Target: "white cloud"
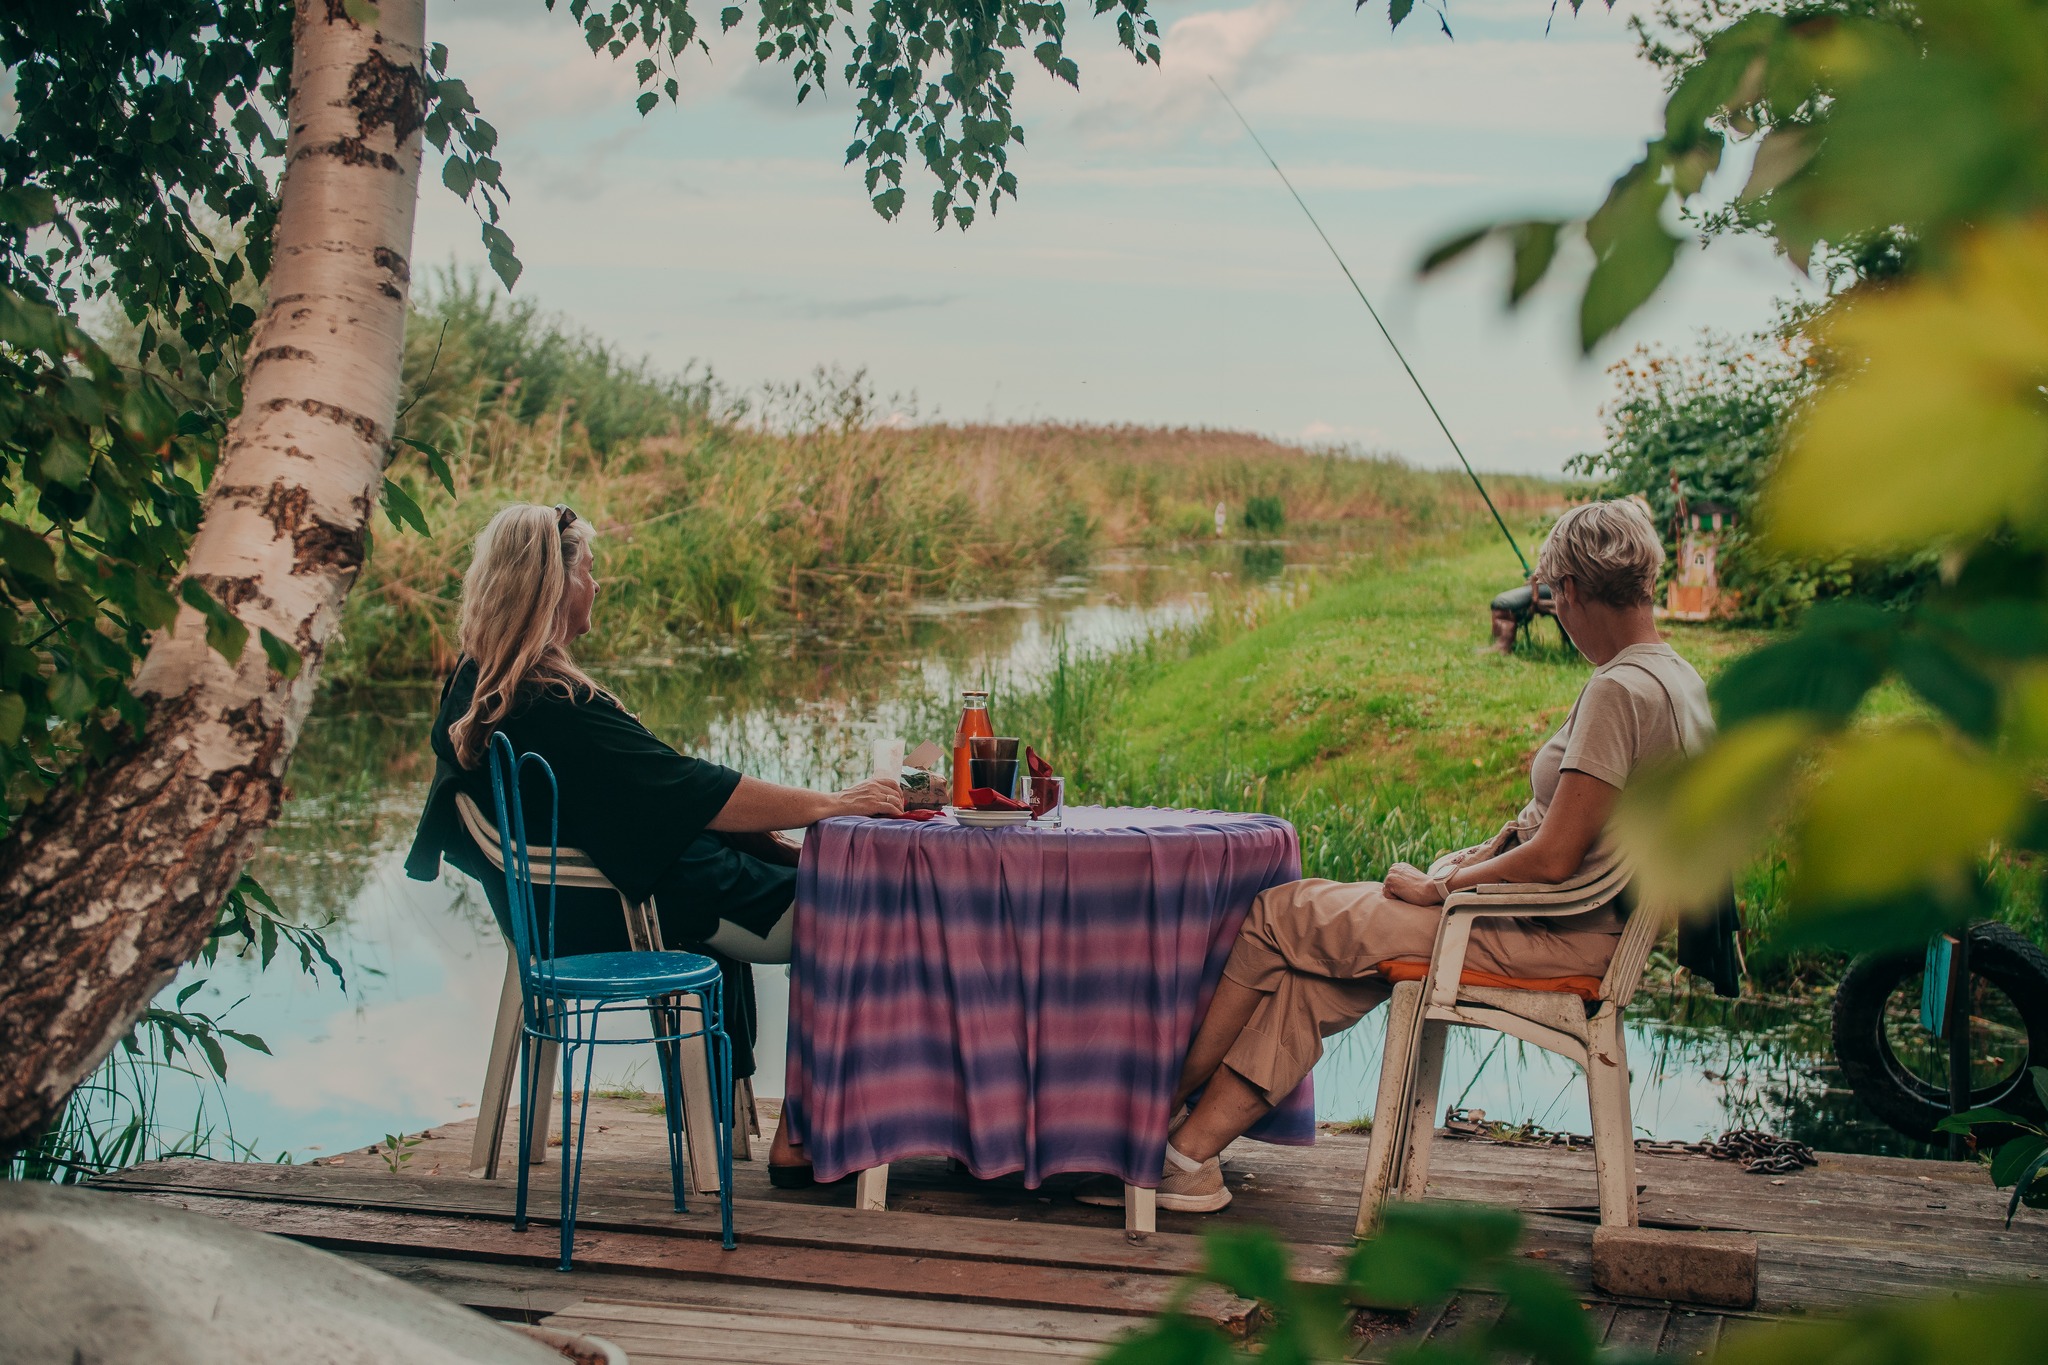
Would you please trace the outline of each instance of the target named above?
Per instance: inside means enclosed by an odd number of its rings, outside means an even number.
[[[1175,21],[1165,29],[1160,44],[1165,54],[1161,64],[1137,67],[1112,47],[1096,56],[1086,71],[1082,109],[1072,117],[1073,125],[1099,146],[1172,140],[1188,124],[1213,111],[1217,103],[1213,82],[1232,90],[1249,78],[1286,67],[1287,62],[1267,50],[1286,22],[1299,11],[1303,0],[1261,0],[1245,8],[1197,13]]]
[[[1553,42],[1537,39],[1370,46],[1354,51],[1306,53],[1272,78],[1247,87],[1243,102],[1251,109],[1300,124],[1325,125],[1331,122],[1423,129],[1438,134],[1453,130],[1490,131],[1515,135],[1635,136],[1652,130],[1663,93],[1656,73],[1637,59],[1626,41]]]
[[[1056,164],[1032,173],[1033,184],[1096,184],[1129,187],[1196,187],[1214,189],[1277,189],[1270,168],[1260,165],[1111,165],[1081,166]],[[1485,177],[1464,171],[1329,164],[1290,167],[1287,176],[1299,188],[1372,191],[1481,184]]]

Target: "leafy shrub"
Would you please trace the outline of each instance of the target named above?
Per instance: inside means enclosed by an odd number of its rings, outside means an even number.
[[[1664,353],[1641,348],[1611,368],[1618,394],[1604,411],[1607,445],[1568,461],[1570,471],[1596,480],[1602,496],[1641,495],[1649,502],[1675,559],[1680,495],[1693,506],[1709,501],[1733,509],[1737,521],[1720,554],[1720,585],[1739,594],[1737,615],[1750,622],[1779,625],[1792,621],[1816,600],[1847,595],[1891,605],[1912,599],[1932,577],[1935,563],[1929,554],[1891,562],[1793,560],[1765,552],[1751,533],[1757,495],[1795,414],[1820,377],[1821,364],[1804,341],[1788,333],[1766,332],[1742,339],[1707,333],[1691,353]]]
[[[1284,502],[1276,496],[1262,494],[1251,497],[1246,503],[1242,521],[1247,529],[1258,534],[1275,534],[1283,528],[1286,519]]]

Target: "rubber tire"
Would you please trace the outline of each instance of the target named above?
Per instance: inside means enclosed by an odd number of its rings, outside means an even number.
[[[1949,1093],[1930,1086],[1898,1062],[1884,1034],[1884,1007],[1902,982],[1924,969],[1925,950],[1917,948],[1862,955],[1851,962],[1837,989],[1833,1011],[1833,1040],[1837,1060],[1849,1087],[1878,1118],[1906,1136],[1927,1144],[1947,1140],[1935,1127],[1950,1111]],[[2048,1117],[2027,1073],[2031,1065],[2048,1065],[2048,956],[2029,939],[2004,924],[1984,923],[1969,931],[1970,973],[1996,984],[2019,1012],[2028,1035],[2028,1056],[2008,1080],[1972,1092],[1972,1107],[1996,1106],[2039,1123]],[[1995,1147],[2014,1133],[1980,1130],[1979,1141]]]

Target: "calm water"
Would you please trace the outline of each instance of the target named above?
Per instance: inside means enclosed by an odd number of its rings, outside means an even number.
[[[233,1049],[226,1088],[180,1098],[215,1134],[264,1158],[314,1156],[460,1118],[479,1092],[505,953],[480,891],[451,869],[437,885],[407,881],[401,866],[432,764],[425,745],[436,693],[432,688],[393,688],[324,705],[310,722],[292,766],[288,804],[255,870],[291,915],[324,931],[348,978],[345,992],[280,960],[267,971],[233,958],[187,972],[176,987],[204,980],[191,1003],[267,1040],[272,1056]],[[683,649],[606,673],[651,728],[682,747],[772,780],[824,787],[863,777],[875,738],[947,739],[960,686],[990,684],[999,728],[1003,692],[1041,675],[1063,639],[1072,651],[1111,650],[1200,617],[1219,578],[1274,593],[1361,547],[1268,544],[1125,555],[1012,600],[924,605],[850,639],[819,632],[755,640],[744,648]],[[1692,1139],[1740,1126],[1762,1126],[1839,1150],[1905,1151],[1905,1144],[1863,1117],[1826,1068],[1826,1016],[1814,1008],[1676,1001],[1645,992],[1630,1037],[1638,1128],[1659,1138]],[[1586,1132],[1584,1090],[1570,1066],[1513,1040],[1454,1036],[1443,1096],[1498,1118]],[[1376,1017],[1337,1041],[1316,1074],[1321,1117],[1347,1120],[1372,1109],[1381,1027]],[[786,978],[782,968],[757,969],[764,1016],[757,1093],[780,1094]],[[628,1049],[599,1054],[599,1080],[652,1088],[653,1066]]]

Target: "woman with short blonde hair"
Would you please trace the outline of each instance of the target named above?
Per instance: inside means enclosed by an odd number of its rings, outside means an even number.
[[[1653,601],[1656,581],[1665,559],[1662,541],[1643,503],[1631,498],[1583,504],[1567,510],[1553,527],[1539,552],[1535,577],[1551,586],[1568,579],[1574,582],[1583,596],[1607,606],[1623,610],[1650,605]]]
[[[1210,1213],[1231,1201],[1217,1161],[1220,1150],[1296,1088],[1321,1056],[1323,1038],[1347,1028],[1391,995],[1383,969],[1394,963],[1427,965],[1449,893],[1492,883],[1589,884],[1614,865],[1604,826],[1630,773],[1649,760],[1702,747],[1713,725],[1700,675],[1658,636],[1650,602],[1664,554],[1655,528],[1640,503],[1616,500],[1573,507],[1555,523],[1540,552],[1536,578],[1550,590],[1560,624],[1594,669],[1562,725],[1533,755],[1530,802],[1493,839],[1440,857],[1427,871],[1397,862],[1381,882],[1346,883],[1313,878],[1270,889],[1255,901],[1183,1067],[1179,1097],[1203,1090],[1200,1102],[1171,1133],[1157,1199],[1161,1208]],[[1615,950],[1626,914],[1611,903],[1570,919],[1481,920],[1473,928],[1466,969],[1513,981],[1559,985],[1565,978],[1600,977]],[[1120,1190],[1084,1191],[1088,1202],[1120,1203]]]

